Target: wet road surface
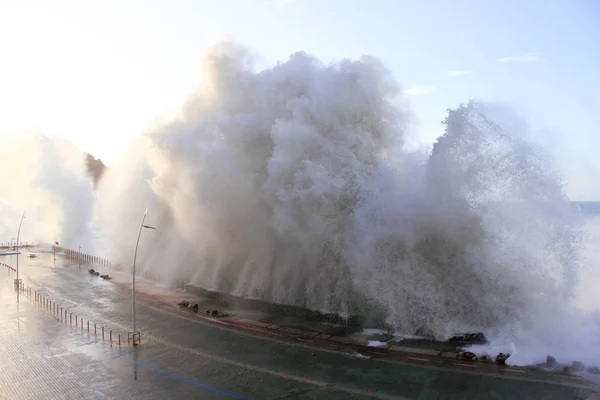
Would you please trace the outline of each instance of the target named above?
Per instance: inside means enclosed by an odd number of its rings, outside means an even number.
[[[454,399],[585,399],[594,393],[592,385],[548,379],[544,374],[520,378],[483,375],[475,372],[451,370],[444,367],[428,367],[360,358],[346,354],[273,341],[201,323],[139,302],[137,310],[137,323],[144,333],[142,345],[135,348],[126,345],[125,333],[131,329],[131,300],[129,292],[119,285],[90,276],[86,268],[73,265],[52,267],[52,255],[42,255],[36,259],[21,258],[22,276],[25,283],[41,293],[66,315],[70,314],[123,335],[123,346],[108,342],[84,327],[70,325],[36,303],[34,298],[21,295],[18,304],[11,284],[15,274],[0,269],[0,298],[2,306],[0,318],[0,397],[15,399],[111,398],[178,399],[372,399],[377,398]]]

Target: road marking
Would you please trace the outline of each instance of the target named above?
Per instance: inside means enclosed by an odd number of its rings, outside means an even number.
[[[497,378],[510,380],[541,383],[551,385],[570,387],[585,389],[595,388],[595,386],[587,384],[587,382],[570,382],[562,380],[560,381],[545,379],[541,377],[529,376],[520,377],[508,374],[503,374],[479,370],[451,369],[445,366],[427,365],[398,360],[381,358],[376,361],[387,363],[404,365],[413,367],[446,372],[449,371],[462,374],[483,376],[492,376]],[[163,309],[141,300],[138,301],[157,311],[163,313],[192,322],[199,323],[219,329],[223,329],[236,332],[240,334],[271,341],[281,343],[282,341],[271,337],[258,335],[242,330],[238,330],[233,326],[226,324],[222,321],[215,321],[221,323],[217,325],[210,324],[199,318],[195,318]],[[313,346],[306,346],[308,348],[342,355],[347,354],[336,350]],[[329,346],[339,349],[345,348],[344,344],[329,343]],[[474,365],[458,364],[476,368]],[[160,303],[170,305],[162,300],[159,299]],[[444,360],[439,360],[438,363],[444,364]],[[299,343],[294,344],[298,346],[305,346]],[[292,345],[292,342],[283,342]]]
[[[428,362],[431,360],[419,358],[413,357],[407,356],[409,357],[405,357],[408,359],[420,361]]]
[[[154,336],[148,333],[144,335],[148,342],[152,341],[208,359],[265,374],[273,375],[282,378],[340,391],[383,399],[398,400],[418,400],[418,399],[402,396],[389,394],[371,389],[360,389],[350,385],[342,384],[338,384],[308,377],[304,377],[288,371],[279,371],[243,362],[233,360],[225,356],[221,356],[213,354],[209,354],[203,351],[183,346]],[[188,379],[132,359],[111,349],[105,348],[103,350],[116,356],[117,357],[136,364],[142,367],[193,385],[234,398],[241,400],[248,400],[237,395],[197,382]],[[85,340],[86,339],[91,343],[101,343],[95,337],[87,336],[88,333],[75,329],[71,331]]]
[[[477,366],[475,365],[466,364],[458,363],[453,363],[453,365],[463,366],[466,367],[473,368],[477,368]]]
[[[508,369],[504,369],[504,371],[507,371],[521,373],[525,373],[527,372],[522,370]]]
[[[180,376],[157,368],[150,365],[132,359],[126,356],[122,355],[118,355],[118,357],[140,366],[147,369],[154,371],[160,374],[174,378],[183,382],[221,394],[228,397],[233,398],[240,400],[248,400],[245,398],[213,387],[212,387]]]
[[[426,365],[398,360],[390,360],[383,358],[376,360],[380,362],[405,365],[417,368],[421,368],[440,371],[449,371],[462,374],[492,376],[502,379],[541,383],[551,385],[589,389],[594,387],[584,382],[553,381],[542,377],[530,376],[518,377],[513,375],[497,373],[486,371],[480,371],[457,369],[452,370],[447,367],[437,366],[431,364]],[[266,340],[282,343],[281,340],[262,335],[258,335],[245,331],[237,329],[235,325],[232,325],[219,320],[214,320],[215,324],[211,324],[200,318],[195,318],[175,312],[170,306],[172,305],[159,298],[151,302],[147,302],[141,299],[137,302],[158,312],[163,313],[192,322],[198,322],[211,327],[219,329],[224,329],[244,335]],[[317,350],[344,355],[345,353],[331,349],[331,350],[322,347],[305,345],[298,343],[294,345]],[[337,348],[345,348],[343,344],[337,344],[330,343],[329,346]],[[460,365],[472,368],[477,368],[477,366],[464,364],[452,363],[455,365]],[[407,399],[406,397],[386,397],[384,398]],[[260,371],[267,371],[269,369],[261,366]],[[288,345],[292,345],[295,343],[282,341]],[[164,309],[159,306],[169,306],[168,310]],[[115,282],[119,286],[124,287],[121,283]],[[30,282],[38,283],[36,282],[29,277]],[[439,360],[436,362],[441,364],[444,362]],[[203,355],[202,351],[198,351],[200,355]],[[142,293],[147,297],[150,295]],[[339,389],[340,385],[335,387]],[[369,394],[373,393],[369,390]]]
[[[310,378],[308,377],[302,377],[291,372],[279,371],[254,365],[251,365],[225,358],[221,356],[203,354],[195,349],[176,344],[164,339],[158,338],[152,335],[146,335],[146,338],[170,347],[184,351],[216,361],[227,363],[232,365],[262,373],[300,382],[347,392],[375,397],[384,399],[409,400],[413,398],[401,396],[385,394],[370,390],[360,389],[343,384],[338,384]]]

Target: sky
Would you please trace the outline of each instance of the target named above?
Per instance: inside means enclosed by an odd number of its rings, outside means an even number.
[[[593,0],[453,0],[213,0],[98,0],[63,1],[0,0],[0,135],[40,132],[73,139],[78,146],[110,164],[124,147],[151,125],[161,113],[176,108],[195,88],[200,78],[200,58],[204,48],[223,36],[244,44],[260,55],[259,67],[267,68],[301,50],[327,63],[368,54],[381,59],[404,89],[415,119],[408,145],[429,145],[440,135],[446,110],[474,98],[507,104],[530,125],[530,139],[546,148],[554,157],[570,197],[576,200],[600,200],[600,133],[594,117],[600,116],[600,24],[600,2]]]

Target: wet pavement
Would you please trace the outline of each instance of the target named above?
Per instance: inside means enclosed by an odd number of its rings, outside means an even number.
[[[110,398],[117,399],[187,399],[367,399],[371,398],[460,399],[585,399],[595,392],[592,383],[581,380],[557,380],[543,374],[516,376],[488,375],[473,371],[454,370],[442,364],[427,366],[363,358],[338,352],[271,340],[195,321],[191,316],[180,315],[142,301],[137,304],[137,325],[143,332],[142,345],[134,348],[125,344],[127,331],[131,329],[131,295],[123,286],[88,275],[86,266],[68,265],[52,266],[52,255],[43,254],[35,259],[21,258],[21,274],[25,285],[32,287],[32,297],[22,294],[18,304],[11,284],[15,274],[4,268],[0,269],[0,298],[2,306],[0,317],[0,398],[17,399]],[[105,339],[87,327],[87,322],[105,329]],[[69,314],[84,322],[84,326],[69,324]],[[106,339],[106,331],[113,331],[113,343]],[[114,339],[119,332],[122,336],[121,348]],[[45,298],[36,302],[36,293]]]

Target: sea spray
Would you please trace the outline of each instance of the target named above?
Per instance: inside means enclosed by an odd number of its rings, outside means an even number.
[[[512,358],[520,363],[536,362],[557,347],[577,355],[567,323],[583,323],[571,303],[578,283],[581,222],[571,209],[550,161],[511,128],[524,126],[519,122],[501,120],[485,103],[471,102],[449,111],[444,132],[428,156],[402,151],[406,113],[397,107],[398,85],[378,60],[369,58],[326,65],[301,52],[270,69],[254,72],[248,51],[229,43],[209,49],[204,59],[203,82],[173,120],[155,127],[128,149],[101,181],[95,225],[106,239],[106,250],[115,260],[130,264],[137,229],[144,209],[150,207],[150,222],[159,229],[144,234],[139,257],[140,268],[160,273],[162,277],[187,281],[207,288],[245,296],[343,314],[369,314],[376,309],[389,328],[408,334],[419,332],[443,339],[460,332],[484,332],[494,346],[507,346],[520,352]],[[587,358],[599,358],[592,351]]]
[[[57,241],[64,246],[75,248],[80,245],[90,250],[92,246],[92,239],[90,225],[95,197],[91,180],[86,171],[83,153],[76,148],[72,142],[43,135],[27,135],[3,137],[0,146],[0,214],[2,218],[0,222],[0,236],[7,241],[16,235],[22,213],[26,210],[26,219],[23,224],[20,240],[24,242],[39,241],[50,243]]]

